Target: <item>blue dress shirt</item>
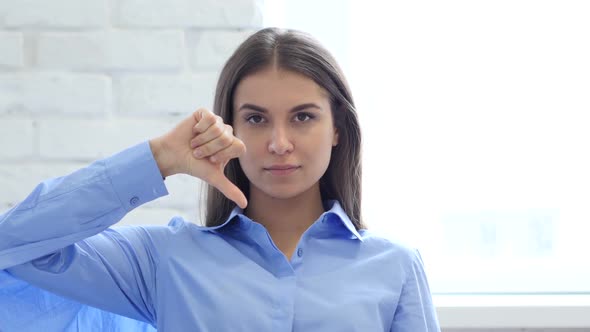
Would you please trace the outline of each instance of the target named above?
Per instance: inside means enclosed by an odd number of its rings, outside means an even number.
[[[154,331],[293,331],[406,331],[411,332],[440,331],[419,252],[364,230],[357,231],[337,201],[325,202],[326,210],[302,236],[290,261],[275,247],[265,227],[246,217],[237,206],[224,224],[217,227],[201,227],[177,217],[172,219],[167,226],[113,226],[135,207],[168,194],[148,144],[144,142],[64,177],[44,181],[23,201],[0,216],[0,331]]]

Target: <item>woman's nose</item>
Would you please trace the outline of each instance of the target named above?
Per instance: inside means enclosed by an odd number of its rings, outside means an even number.
[[[286,129],[282,127],[277,127],[273,128],[272,133],[268,147],[269,152],[275,154],[281,155],[283,154],[292,152],[293,148],[293,145],[289,137],[288,133]]]

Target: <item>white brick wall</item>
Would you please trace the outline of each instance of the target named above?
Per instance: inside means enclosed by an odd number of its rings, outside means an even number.
[[[179,71],[183,70],[183,59],[185,47],[183,37],[183,31],[175,31],[171,30],[157,31],[146,30],[142,31],[132,31],[112,30],[114,31],[84,32],[62,32],[42,33],[39,37],[37,58],[39,67],[45,69],[108,71],[156,71],[160,70]]]
[[[48,73],[26,67],[22,72],[12,73],[0,73],[0,116],[7,113],[15,115],[23,115],[35,113],[50,115],[81,114],[104,114],[109,106],[112,93],[111,80],[108,76],[99,74],[83,74],[67,72]]]
[[[262,16],[262,0],[142,0],[117,0],[114,5],[115,21],[118,26],[129,27],[177,27],[184,28],[193,27],[204,28],[253,27],[257,27],[261,24]]]
[[[36,27],[47,28],[81,28],[106,27],[108,20],[108,1],[104,0],[87,0],[83,1],[73,0],[54,0],[50,1],[40,0],[3,0],[4,4],[4,26],[11,28]]]
[[[116,90],[118,93],[118,108],[121,113],[130,114],[170,114],[185,113],[187,109],[191,109],[197,104],[211,109],[213,102],[215,86],[211,83],[216,81],[218,76],[218,72],[200,72],[195,74],[185,75],[127,75],[116,82]]]
[[[164,133],[197,107],[212,107],[215,83],[222,65],[237,45],[262,25],[262,0],[254,0],[76,0],[0,0],[0,189],[0,211],[4,211],[24,198],[41,180],[67,174],[95,160],[112,154],[124,148]],[[123,224],[165,224],[176,214],[196,221],[201,182],[194,178],[178,175],[165,180],[170,195],[141,207],[124,219]]]
[[[191,49],[190,56],[191,65],[196,69],[219,68],[231,54],[235,48],[232,46],[238,44],[247,37],[249,31],[203,31],[194,33],[188,35],[189,44]]]
[[[169,118],[147,118],[143,119],[133,118],[111,118],[107,119],[101,118],[78,118],[56,117],[40,119],[38,131],[39,137],[39,156],[44,159],[51,160],[65,160],[69,159],[84,160],[91,160],[105,157],[128,146],[157,136],[173,127]]]
[[[23,66],[24,62],[23,45],[23,34],[19,32],[0,32],[0,67],[19,67]]]
[[[12,159],[25,161],[34,157],[35,153],[35,144],[36,140],[33,119],[23,117],[11,118],[5,117],[0,123],[0,160],[8,160]]]

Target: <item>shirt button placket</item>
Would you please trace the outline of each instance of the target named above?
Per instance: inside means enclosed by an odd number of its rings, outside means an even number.
[[[297,252],[297,256],[301,258],[303,255],[303,250],[302,248],[298,248]]]

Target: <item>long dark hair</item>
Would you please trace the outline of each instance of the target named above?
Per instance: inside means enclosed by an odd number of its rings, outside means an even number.
[[[361,132],[352,96],[342,71],[330,53],[311,36],[299,31],[274,28],[265,28],[255,33],[242,43],[228,60],[222,70],[217,84],[213,109],[214,113],[222,117],[225,123],[233,124],[233,99],[235,90],[239,82],[245,77],[272,65],[304,75],[311,79],[328,92],[335,126],[339,134],[338,144],[333,148],[330,163],[325,173],[319,181],[322,200],[334,199],[339,202],[357,229],[365,228],[361,216]],[[205,213],[205,226],[216,226],[225,221],[236,204],[212,186],[206,184],[207,206]],[[249,196],[249,182],[237,159],[232,159],[226,166],[224,171],[228,179],[237,185],[248,198]]]

